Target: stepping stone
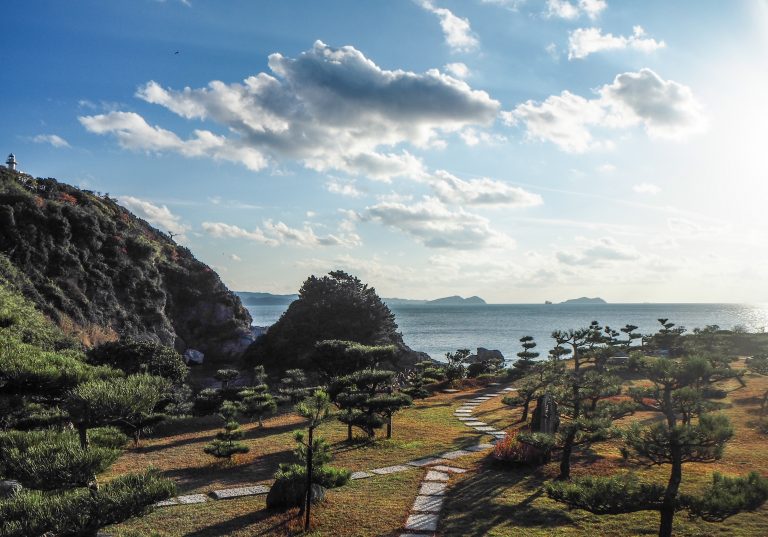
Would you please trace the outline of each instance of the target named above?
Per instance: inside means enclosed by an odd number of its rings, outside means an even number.
[[[471,407],[460,407],[456,409],[455,412],[471,412],[475,409]]]
[[[159,507],[157,508],[164,507],[178,505],[179,505],[179,503],[174,497],[170,499],[158,502],[154,504],[154,507]]]
[[[269,487],[261,485],[253,486],[234,488],[213,491],[211,494],[217,500],[247,496],[265,494],[269,492]]]
[[[440,496],[444,495],[447,487],[447,483],[437,482],[423,482],[419,491],[418,495],[429,495]],[[406,529],[412,529],[411,527]]]
[[[477,421],[467,421],[466,420],[465,425],[472,427],[484,426],[487,425],[485,422]]]
[[[454,459],[470,454],[471,452],[461,449],[463,450],[457,450],[441,454],[440,457],[446,459]]]
[[[416,460],[406,463],[411,466],[418,467],[428,466],[433,464],[437,464],[446,462],[446,460],[441,458],[435,457],[430,457]]]
[[[466,469],[448,466],[442,465],[438,465],[440,466],[434,466],[433,469],[438,471],[452,473],[458,473],[456,474],[464,473],[467,471]]]
[[[500,432],[493,427],[489,426],[481,426],[477,427],[473,427],[475,430],[492,434],[498,432]]]
[[[373,473],[381,475],[386,475],[399,472],[405,471],[411,469],[407,466],[401,465],[392,466],[375,469],[372,470]]]
[[[480,444],[466,448],[468,450],[474,452],[478,452],[493,448],[494,447],[492,444],[486,443],[482,443],[484,444]]]
[[[476,418],[469,416],[459,416],[457,419],[461,421],[467,422],[476,420]]]
[[[417,533],[419,534],[411,533],[403,533],[398,537],[434,537],[434,533]]]
[[[437,513],[441,510],[443,504],[444,498],[439,496],[417,496],[412,507],[412,511],[418,512]]]
[[[493,436],[494,436],[499,439],[503,439],[506,437],[506,433],[502,431],[500,431],[496,432],[488,433],[490,434]]]
[[[454,414],[459,415],[467,415],[472,413],[473,411],[471,410],[461,409],[454,411]]]
[[[451,388],[442,390],[443,393],[457,393],[461,390],[455,389],[449,389]]]
[[[193,494],[191,495],[179,496],[175,498],[179,504],[194,504],[203,503],[208,501],[208,496],[204,494]]]
[[[369,472],[363,471],[356,471],[358,472],[353,472],[350,477],[351,480],[363,479],[368,478],[374,476],[374,474]]]
[[[405,525],[405,530],[420,531],[436,531],[439,518],[437,514],[411,514],[408,518]]]
[[[425,476],[424,481],[428,481],[443,482],[449,480],[449,476],[447,473],[433,470],[429,470]]]
[[[514,388],[508,387],[503,390],[504,392],[517,391],[519,390],[516,388]]]
[[[489,386],[500,386],[501,384],[497,382],[492,382],[487,385]]]

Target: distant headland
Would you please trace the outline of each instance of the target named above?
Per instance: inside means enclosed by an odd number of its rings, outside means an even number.
[[[487,304],[485,300],[477,296],[473,296],[466,298],[456,295],[452,296],[431,300],[403,299],[399,298],[383,298],[382,300],[390,306],[407,305],[441,305],[445,306],[460,305],[483,305]],[[282,295],[263,292],[235,292],[241,299],[242,303],[247,306],[259,306],[288,305],[299,297],[297,294],[288,294]]]
[[[571,299],[561,302],[560,304],[608,304],[604,299],[597,297],[592,298],[584,297],[579,298]]]

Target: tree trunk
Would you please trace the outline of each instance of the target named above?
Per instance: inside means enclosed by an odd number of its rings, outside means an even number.
[[[260,428],[263,427],[262,417],[260,414],[258,417],[258,425]]]
[[[89,446],[87,434],[87,428],[82,424],[77,425],[78,436],[79,434],[80,447],[84,450],[88,449]]]
[[[672,446],[672,468],[667,488],[665,492],[660,512],[660,518],[659,537],[672,537],[673,522],[678,491],[682,476],[682,458],[680,446]]]
[[[305,532],[309,530],[310,524],[311,497],[312,491],[313,453],[313,428],[310,426],[308,437],[307,462],[307,486],[306,499],[305,522]]]
[[[557,480],[570,480],[570,460],[573,446],[576,434],[576,429],[575,427],[567,434],[562,450],[560,469],[560,473]]]
[[[347,436],[347,440],[348,442],[352,442],[353,438],[352,433],[352,426],[351,424],[347,424],[347,431],[348,435]]]
[[[521,422],[523,422],[527,421],[528,417],[530,402],[531,404],[531,399],[527,398],[526,399],[523,406],[523,414],[521,418]]]
[[[392,415],[390,414],[388,415],[387,424],[387,428],[386,437],[387,439],[391,439],[392,435]]]

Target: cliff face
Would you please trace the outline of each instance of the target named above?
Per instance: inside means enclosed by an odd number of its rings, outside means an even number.
[[[190,251],[117,204],[114,200],[49,179],[39,179],[0,168],[0,254],[8,259],[0,264],[0,278],[20,289],[42,311],[66,331],[78,336],[86,346],[123,335],[147,337],[175,347],[179,352],[193,347],[215,357],[238,354],[250,343],[250,316],[238,297],[227,289],[213,270],[193,257]]]

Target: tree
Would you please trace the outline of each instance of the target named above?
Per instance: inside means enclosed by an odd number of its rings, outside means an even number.
[[[89,362],[96,365],[105,365],[119,369],[130,375],[132,374],[145,373],[166,378],[174,384],[179,385],[185,381],[188,375],[188,369],[181,355],[172,348],[155,342],[130,338],[125,338],[118,341],[104,343],[86,352]]]
[[[537,364],[535,360],[539,355],[539,353],[532,350],[537,346],[532,336],[524,336],[519,340],[523,349],[522,351],[517,353],[519,359],[513,363],[514,370],[517,371],[519,376],[523,376]]]
[[[168,388],[168,381],[159,377],[144,374],[101,380],[93,380],[81,384],[70,391],[65,402],[65,406],[79,435],[81,445],[85,450],[88,446],[88,429],[111,425],[119,427],[134,438],[134,442],[138,444],[142,431],[164,419],[164,415],[159,412],[159,405],[163,400]]]
[[[469,349],[458,349],[455,353],[447,352],[445,355],[447,363],[444,368],[445,375],[448,381],[452,382],[463,379],[466,375],[466,368],[465,363],[470,354]]]
[[[628,337],[623,343],[623,345],[625,352],[629,353],[634,341],[643,338],[642,334],[636,332],[638,328],[637,326],[631,324],[627,324],[619,330],[624,333]]]
[[[328,340],[352,341],[366,345],[396,345],[399,357],[412,353],[404,344],[393,314],[377,295],[374,289],[363,283],[357,278],[342,271],[334,271],[323,277],[310,276],[303,284],[299,292],[299,298],[290,304],[288,309],[263,337],[258,339],[246,352],[245,358],[253,363],[261,363],[270,371],[275,370],[282,371],[298,368],[308,373],[314,372],[317,365],[311,358],[317,341]]]
[[[314,351],[310,354],[310,358],[314,365],[314,370],[318,372],[323,379],[330,380],[344,374],[365,369],[377,369],[384,365],[392,365],[397,363],[397,348],[393,345],[364,345],[353,341],[333,340],[324,340],[316,343]]]
[[[313,437],[314,430],[330,415],[330,399],[327,393],[321,390],[317,390],[312,396],[307,398],[296,406],[297,413],[307,419],[308,439],[305,445],[306,449],[306,476],[307,480],[306,487],[305,520],[305,532],[309,529],[310,523],[311,501],[313,477],[313,451],[315,444]],[[304,439],[296,438],[300,443]]]
[[[768,376],[768,353],[764,353],[747,358],[746,365],[751,373],[764,376]],[[761,409],[764,413],[768,404],[768,389],[764,394],[761,403]]]
[[[262,417],[267,414],[272,413],[276,410],[277,405],[266,384],[260,384],[239,392],[242,399],[240,406],[241,411],[245,416],[257,418],[259,427],[263,427]]]
[[[375,430],[387,425],[387,438],[391,438],[391,418],[395,412],[412,404],[412,400],[406,393],[393,393],[394,372],[378,370],[362,370],[334,380],[328,387],[328,393],[332,400],[341,411],[339,415],[339,420],[348,425],[348,441],[352,441],[352,427],[357,427],[364,431],[369,438],[373,439],[375,435]]]
[[[223,430],[216,434],[216,438],[204,448],[205,453],[209,454],[217,458],[225,458],[229,461],[232,456],[236,454],[249,452],[249,448],[245,445],[239,442],[244,436],[244,432],[240,430],[240,426],[237,421],[238,409],[238,405],[231,401],[225,401],[220,408],[219,414],[224,422]]]
[[[281,400],[286,400],[294,404],[303,400],[309,394],[308,381],[305,372],[300,369],[288,369],[284,374],[280,381],[278,388],[278,393]]]
[[[215,372],[214,378],[221,382],[221,389],[223,392],[228,390],[231,382],[235,380],[239,377],[239,371],[236,369],[220,369]]]
[[[519,421],[524,422],[528,419],[529,408],[532,401],[542,394],[544,389],[552,383],[563,374],[563,365],[555,361],[549,361],[551,362],[534,364],[527,374],[517,385],[518,389],[515,395],[507,396],[503,398],[502,402],[507,405],[513,407],[522,406],[523,413]]]
[[[686,508],[692,515],[713,518],[729,516],[743,509],[753,509],[768,499],[768,481],[756,475],[737,480],[715,477],[709,490],[702,496],[680,496],[679,490],[682,479],[682,466],[688,462],[711,462],[721,458],[726,442],[734,435],[727,416],[703,413],[700,408],[692,412],[691,400],[701,400],[700,396],[691,398],[690,391],[702,391],[705,385],[703,380],[709,369],[702,357],[691,357],[679,361],[662,358],[647,360],[643,365],[643,370],[654,387],[646,389],[640,388],[631,391],[632,396],[644,408],[662,413],[665,420],[643,428],[636,422],[625,432],[625,445],[638,457],[655,465],[667,464],[671,466],[670,475],[666,486],[642,484],[632,477],[593,477],[577,480],[571,484],[554,483],[547,487],[548,494],[556,500],[597,513],[615,514],[654,509],[660,513],[659,537],[672,536],[672,526],[675,512]]]

